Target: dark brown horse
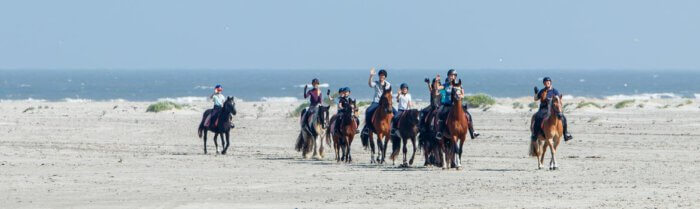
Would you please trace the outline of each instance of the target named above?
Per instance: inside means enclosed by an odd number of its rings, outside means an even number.
[[[352,142],[356,133],[357,129],[359,125],[355,119],[358,113],[358,109],[356,106],[356,100],[350,99],[348,103],[343,109],[344,114],[337,114],[331,118],[331,122],[326,133],[327,134],[326,139],[330,147],[330,139],[332,138],[333,142],[333,146],[335,150],[337,162],[343,161],[347,163],[352,163],[351,148]],[[333,124],[335,124],[336,120],[340,120],[339,125],[336,130]]]
[[[210,124],[209,127],[205,127],[204,123],[208,115],[212,113],[213,109],[209,109],[204,112],[203,117],[198,129],[198,137],[203,138],[204,146],[204,154],[207,154],[207,133],[210,131],[215,133],[213,140],[215,144],[216,149],[216,153],[226,154],[228,148],[230,144],[229,138],[230,136],[230,129],[232,128],[231,115],[236,115],[235,101],[233,97],[227,97],[217,117],[218,125]],[[222,150],[223,151],[219,152],[217,140],[220,135],[221,138]]]
[[[542,169],[547,148],[550,148],[551,156],[549,167],[550,170],[556,170],[558,167],[555,156],[563,134],[563,125],[562,121],[558,116],[562,109],[561,97],[554,97],[548,101],[548,111],[541,126],[542,134],[537,134],[537,140],[531,142],[529,155],[537,157],[538,165],[538,169]]]
[[[371,159],[370,163],[378,163],[383,164],[385,160],[388,143],[390,141],[391,121],[393,117],[392,106],[392,99],[391,91],[392,93],[391,87],[388,89],[382,88],[383,92],[379,102],[379,106],[374,112],[372,117],[372,121],[365,121],[365,123],[370,123],[373,127],[372,133],[370,133],[368,137],[362,137],[362,142],[364,147],[367,148],[369,145],[371,148]],[[375,153],[375,145],[373,137],[373,133],[377,135],[377,147],[380,153],[379,152],[375,161],[374,155]]]
[[[457,169],[461,169],[461,157],[463,149],[463,145],[466,139],[467,134],[469,130],[469,121],[462,107],[461,97],[458,93],[461,89],[462,83],[460,78],[459,83],[451,82],[455,89],[450,94],[453,104],[445,120],[445,124],[450,133],[443,133],[443,139],[440,140],[444,153],[442,168],[448,168],[447,165],[454,165]],[[456,145],[459,141],[459,146]]]
[[[399,153],[399,149],[403,143],[403,162],[400,166],[406,167],[412,165],[414,161],[416,150],[416,138],[418,134],[419,130],[419,111],[415,109],[405,110],[399,117],[398,126],[398,133],[396,136],[392,136],[392,143],[393,151],[390,158],[392,162]],[[407,163],[407,142],[409,138],[412,143],[413,147],[413,151],[412,156]]]
[[[424,108],[421,112],[419,117],[420,119],[420,128],[418,146],[423,152],[425,161],[424,166],[441,166],[441,154],[439,143],[436,137],[435,123],[440,101],[440,94],[438,90],[439,80],[434,78],[431,84],[430,80],[426,78],[425,81],[428,85],[431,101],[430,106]]]

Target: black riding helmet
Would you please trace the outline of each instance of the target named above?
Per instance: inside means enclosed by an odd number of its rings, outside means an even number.
[[[319,84],[319,80],[316,78],[312,79],[312,83],[311,81],[312,85],[315,84]]]
[[[548,81],[552,81],[550,77],[544,77],[543,79],[543,83],[544,83]]]
[[[456,70],[452,69],[448,70],[447,77],[448,75],[448,77],[453,74],[456,75],[457,75],[457,74]]]
[[[406,83],[402,83],[400,86],[400,89],[404,89],[404,88],[408,89],[409,88],[407,84]]]
[[[389,77],[387,75],[387,71],[383,69],[380,69],[378,73],[379,76],[384,75],[385,77]]]

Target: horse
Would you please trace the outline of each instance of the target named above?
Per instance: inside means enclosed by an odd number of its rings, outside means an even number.
[[[373,126],[372,132],[366,137],[361,137],[363,146],[366,150],[370,145],[371,149],[371,158],[370,163],[376,163],[383,164],[385,161],[387,147],[389,140],[390,142],[391,121],[393,117],[392,106],[392,93],[391,86],[388,90],[383,87],[383,90],[381,98],[379,102],[379,106],[372,115],[372,121],[364,121]],[[373,138],[373,134],[377,134],[377,143],[379,152],[376,159],[374,158],[375,150],[375,143]]]
[[[455,88],[450,95],[452,100],[453,104],[448,113],[445,124],[450,133],[443,133],[443,139],[439,140],[444,151],[442,161],[442,167],[446,170],[448,161],[452,167],[453,164],[455,168],[460,169],[461,167],[461,158],[463,149],[463,145],[466,139],[466,136],[469,130],[469,121],[462,106],[462,102],[457,92],[461,89],[462,85],[461,78],[457,84],[452,80],[452,84]],[[457,146],[457,142],[459,142],[459,146]],[[454,155],[458,153],[458,156]]]
[[[318,105],[317,107],[309,107],[312,108],[319,108],[309,117],[311,120],[308,125],[304,125],[305,121],[301,122],[302,126],[301,130],[298,136],[295,148],[297,151],[302,152],[303,159],[307,159],[309,158],[308,154],[313,150],[313,157],[316,159],[323,159],[324,157],[323,138],[325,134],[324,132],[328,124],[327,123],[329,115],[329,106]],[[309,114],[308,110],[305,114]]]
[[[211,112],[212,114],[213,109],[208,109],[203,113],[203,117],[198,129],[198,136],[203,139],[204,145],[204,154],[207,154],[207,133],[210,131],[215,133],[213,140],[215,144],[217,154],[221,153],[225,155],[230,144],[229,138],[230,136],[230,131],[232,127],[231,115],[236,115],[236,105],[233,97],[227,97],[220,112],[217,117],[218,125],[211,124],[207,127],[204,126],[205,121]],[[219,152],[218,148],[217,137],[221,137],[222,150],[223,151]]]
[[[428,85],[431,101],[431,105],[421,110],[419,117],[420,123],[418,147],[423,151],[425,161],[424,166],[441,166],[442,159],[440,159],[441,155],[438,153],[441,153],[438,140],[436,137],[436,133],[435,126],[433,125],[436,118],[439,105],[439,94],[437,85],[439,84],[439,80],[435,79],[430,84],[430,80],[426,78],[425,81]]]
[[[344,108],[345,114],[337,114],[332,117],[330,124],[326,131],[326,140],[330,147],[330,139],[332,138],[336,156],[336,161],[339,162],[343,161],[347,163],[352,163],[351,148],[352,142],[356,133],[357,129],[359,125],[355,119],[358,111],[355,100],[350,99],[348,103]],[[333,127],[335,123],[338,118],[340,123],[337,129]]]
[[[407,167],[413,164],[415,156],[416,150],[416,138],[418,134],[419,130],[419,111],[416,109],[411,109],[403,112],[401,116],[399,116],[397,135],[391,137],[392,139],[392,143],[393,151],[390,158],[393,160],[399,153],[399,149],[402,143],[403,145],[403,162],[401,166]],[[412,156],[407,163],[407,142],[410,138],[413,146],[413,151]]]
[[[538,165],[538,169],[542,169],[547,148],[550,148],[551,157],[549,167],[550,170],[554,170],[558,169],[555,156],[563,134],[563,124],[558,115],[562,112],[561,100],[561,96],[557,97],[555,95],[548,103],[548,111],[542,122],[541,129],[542,133],[537,133],[537,140],[531,142],[529,156],[537,157]]]

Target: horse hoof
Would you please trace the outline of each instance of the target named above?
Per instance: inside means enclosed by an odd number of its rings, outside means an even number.
[[[226,155],[226,152],[221,152],[222,155]]]

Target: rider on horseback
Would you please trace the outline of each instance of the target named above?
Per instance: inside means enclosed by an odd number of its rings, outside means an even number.
[[[225,102],[226,98],[222,93],[223,89],[221,85],[219,84],[220,85],[216,85],[214,89],[214,93],[209,96],[209,99],[214,101],[214,107],[213,107],[211,112],[207,117],[204,124],[205,127],[209,127],[212,123],[214,126],[218,125],[218,121],[216,121],[218,117],[218,114],[223,107],[223,103]]]
[[[446,81],[444,85],[440,85],[437,87],[440,92],[441,100],[441,106],[438,112],[438,124],[436,136],[438,138],[442,138],[442,132],[446,130],[446,126],[444,124],[453,102],[451,96],[453,90],[459,90],[458,94],[460,99],[464,94],[464,90],[461,88],[455,88],[452,84],[457,78],[457,73],[455,69],[450,69],[447,74]],[[480,134],[476,133],[473,128],[472,117],[465,106],[463,107],[464,111],[468,116],[469,124],[469,131],[472,139],[477,138]]]
[[[537,139],[536,134],[540,132],[540,126],[545,116],[548,112],[548,104],[552,97],[558,97],[562,95],[556,90],[552,86],[552,79],[546,76],[543,80],[544,88],[540,90],[536,87],[534,89],[535,94],[534,99],[536,101],[540,101],[539,109],[537,113],[533,117],[533,121],[530,123],[533,124],[531,139],[533,141]],[[568,131],[567,128],[567,121],[565,116],[560,112],[558,116],[562,121],[565,142],[574,138]]]
[[[365,115],[365,125],[362,132],[362,135],[369,135],[371,129],[373,129],[372,125],[372,117],[375,111],[379,106],[379,102],[381,98],[384,91],[391,88],[391,84],[386,80],[387,74],[386,70],[382,69],[378,72],[378,76],[379,80],[373,82],[373,77],[375,74],[375,68],[371,68],[368,84],[370,88],[374,88],[375,92],[373,100],[369,107],[367,109]],[[395,116],[396,114],[396,109],[392,107],[392,111]]]
[[[351,114],[352,109],[348,109],[350,104],[350,99],[349,97],[351,93],[351,89],[348,87],[343,87],[339,89],[339,99],[337,107],[338,118],[334,123],[334,130],[340,130],[339,127],[342,122],[341,119],[344,118],[340,115],[345,114]],[[354,119],[357,124],[359,125],[359,120],[356,116]]]
[[[307,85],[305,85],[304,90],[304,99],[309,98],[309,106],[306,110],[302,110],[302,128],[309,125],[308,123],[308,119],[310,115],[312,115],[317,111],[318,107],[322,102],[322,93],[319,87],[319,81],[316,77],[312,81],[312,85],[313,89],[309,90]],[[310,127],[308,129],[312,130]]]
[[[411,109],[413,106],[411,95],[408,91],[409,91],[409,87],[406,83],[402,83],[400,86],[400,91],[397,95],[398,110],[398,114],[395,114],[392,122],[392,135],[393,135],[397,134],[395,133],[398,128],[398,122],[400,119],[402,113],[407,110]]]

